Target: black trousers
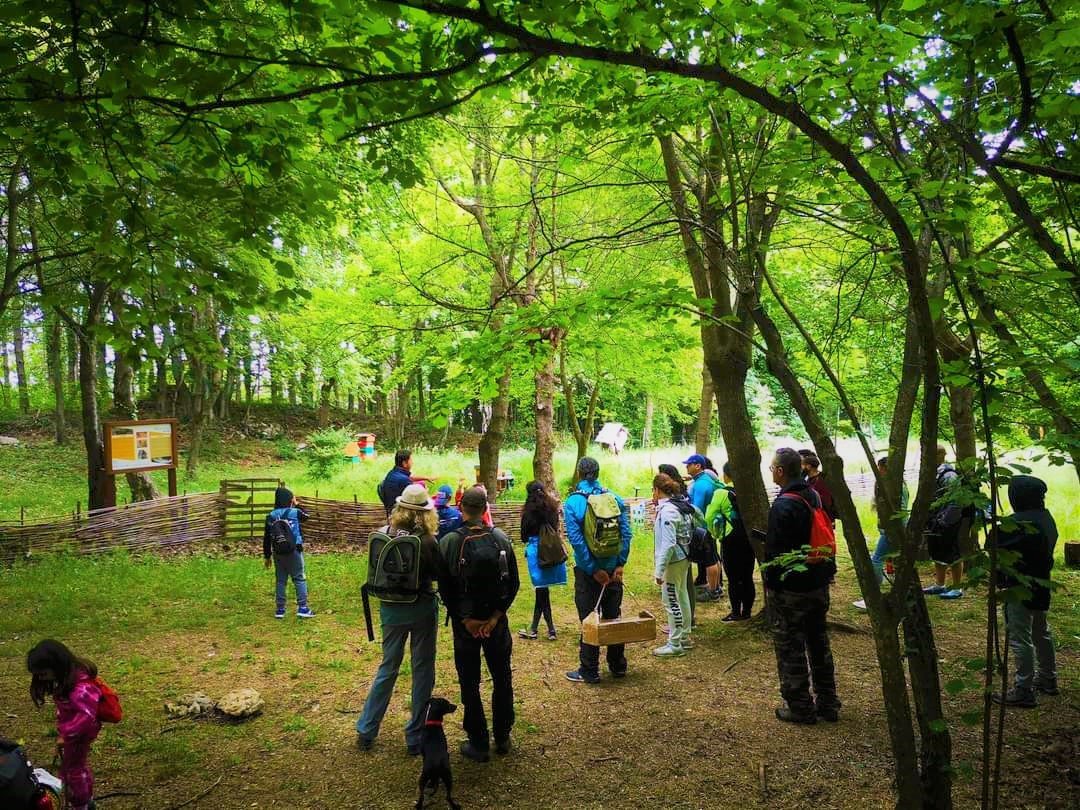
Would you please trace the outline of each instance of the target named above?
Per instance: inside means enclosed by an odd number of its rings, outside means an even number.
[[[621,583],[609,582],[605,590],[592,576],[587,575],[579,568],[575,567],[575,603],[579,617],[582,621],[593,611],[600,599],[601,618],[606,619],[618,618],[621,614],[621,605],[623,597],[623,587]],[[599,676],[599,647],[587,644],[580,639],[579,648],[580,672],[587,677]],[[627,663],[625,655],[625,645],[609,645],[606,656],[608,667],[613,674],[621,675],[627,671]]]
[[[545,587],[537,587],[535,590],[535,600],[531,628],[535,632],[538,628],[541,617],[543,618],[548,628],[549,632],[554,632],[554,627],[549,588]]]
[[[490,748],[490,740],[480,688],[481,678],[481,655],[485,659],[492,684],[492,730],[496,741],[508,739],[515,719],[511,666],[512,640],[505,615],[498,623],[489,638],[475,639],[458,619],[453,620],[454,658],[460,686],[461,700],[464,709],[463,728],[470,742],[479,750],[486,751]]]
[[[837,695],[834,666],[826,624],[829,605],[829,592],[827,587],[805,593],[771,590],[767,594],[773,628],[781,695],[794,713],[811,716],[817,709],[840,708],[840,702]],[[814,696],[809,693],[812,681]]]
[[[745,536],[732,537],[730,534],[721,541],[723,566],[728,576],[728,593],[732,614],[750,617],[756,596],[754,574],[756,561],[751,547]]]

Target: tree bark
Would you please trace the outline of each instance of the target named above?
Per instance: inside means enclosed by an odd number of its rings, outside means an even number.
[[[653,427],[655,416],[655,400],[651,394],[646,394],[644,422],[642,434],[642,446],[647,448],[652,446]]]
[[[559,338],[556,330],[549,330],[548,339],[542,342],[548,351],[543,363],[534,376],[535,394],[535,446],[533,460],[533,477],[542,484],[547,492],[554,494],[558,492],[553,463],[555,448],[554,415],[555,387],[555,359]]]
[[[25,358],[23,319],[24,313],[22,307],[14,307],[13,338],[15,364],[19,409],[21,413],[28,414],[30,409],[29,389]]]
[[[486,430],[479,443],[478,452],[480,471],[480,481],[487,490],[489,501],[494,502],[497,494],[497,479],[499,468],[499,459],[504,439],[509,407],[509,395],[512,371],[508,366],[499,379],[497,395],[492,404],[492,414]]]
[[[7,350],[6,334],[6,330],[0,322],[0,398],[5,408],[10,406],[10,369]]]
[[[336,378],[330,378],[323,381],[320,388],[320,399],[317,414],[317,427],[321,429],[325,428],[329,425],[330,399],[331,394],[336,386]]]
[[[707,456],[709,452],[712,405],[714,397],[714,386],[707,366],[703,365],[701,374],[702,380],[699,410],[695,438],[695,452]]]
[[[128,349],[126,345],[116,351],[114,363],[113,410],[117,417],[127,420],[139,418],[132,382],[133,378],[133,369],[129,360]],[[161,497],[148,473],[138,473],[125,473],[125,478],[128,485],[132,502],[150,500]],[[125,326],[126,306],[122,294],[113,292],[109,297],[113,316],[114,329],[124,332],[124,338],[131,338],[130,333]],[[125,344],[130,341],[124,340]]]

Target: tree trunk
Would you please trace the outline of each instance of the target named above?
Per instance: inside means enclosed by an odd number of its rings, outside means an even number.
[[[271,405],[278,406],[282,403],[282,371],[279,366],[276,358],[277,352],[276,348],[271,345],[269,349],[269,358],[268,365],[270,377],[270,393]]]
[[[53,432],[56,438],[56,444],[64,444],[67,427],[67,421],[64,411],[64,362],[61,357],[64,347],[64,325],[56,315],[46,315],[45,321],[49,328],[48,341],[45,348],[49,362],[49,378],[52,382],[53,390]]]
[[[652,446],[653,425],[655,417],[655,401],[651,394],[646,394],[644,422],[642,434],[642,446],[647,448]]]
[[[0,397],[5,408],[10,406],[10,368],[7,350],[6,335],[6,330],[0,322]]]
[[[707,366],[703,365],[701,375],[702,381],[699,411],[695,436],[695,452],[707,456],[709,452],[712,405],[714,397],[714,386]]]
[[[99,415],[97,374],[99,369],[99,354],[94,331],[100,317],[105,291],[101,286],[91,287],[89,302],[83,325],[76,333],[79,350],[78,372],[83,433],[87,461],[88,509],[97,509],[108,505],[110,490],[108,477],[105,472],[104,444]]]
[[[418,420],[421,425],[425,423],[427,419],[427,412],[425,390],[425,385],[423,369],[419,366],[416,370],[416,387],[418,399]]]
[[[66,382],[72,385],[77,384],[78,379],[79,346],[77,337],[72,329],[65,329],[67,342],[66,363]]]
[[[347,395],[347,411],[350,415],[354,412],[355,408],[356,399],[355,398],[355,393],[351,388]]]
[[[138,418],[138,411],[133,388],[133,370],[125,349],[116,352],[114,363],[113,410],[117,417],[125,420]],[[124,473],[129,489],[132,502],[155,499],[161,497],[148,473]],[[124,324],[126,306],[121,294],[115,293],[110,296],[110,305],[113,313],[114,329],[125,331],[125,339],[131,335],[126,332]]]
[[[300,399],[304,407],[310,408],[314,407],[313,391],[314,381],[314,372],[313,365],[310,359],[304,359],[301,365],[300,378]]]
[[[329,378],[322,383],[320,390],[320,399],[317,414],[317,426],[320,430],[329,426],[330,396],[336,386],[336,378]]]
[[[23,319],[24,312],[21,306],[16,306],[14,310],[13,333],[15,366],[17,382],[19,410],[24,414],[28,414],[30,409],[29,389],[25,358]]]
[[[155,358],[156,372],[156,408],[159,415],[164,417],[168,412],[168,405],[169,401],[168,394],[167,360],[163,354]]]
[[[481,438],[478,449],[480,472],[480,482],[486,487],[489,500],[494,502],[497,492],[497,481],[500,454],[504,438],[509,406],[509,395],[512,369],[507,367],[498,381],[498,393],[492,404],[492,414],[486,430]]]
[[[96,341],[97,353],[96,360],[98,368],[96,373],[97,375],[98,395],[101,409],[106,410],[110,402],[110,391],[106,345],[103,341]]]
[[[533,459],[533,478],[540,482],[547,492],[554,494],[558,492],[553,463],[555,448],[554,415],[555,383],[555,354],[557,350],[558,334],[552,334],[547,347],[549,351],[541,367],[534,376],[535,392],[535,447]]]

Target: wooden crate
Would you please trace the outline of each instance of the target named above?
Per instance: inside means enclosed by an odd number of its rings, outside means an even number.
[[[635,616],[625,616],[611,620],[600,620],[599,613],[594,611],[582,623],[582,637],[585,643],[597,646],[654,641],[656,636],[656,619],[649,611],[641,611]]]

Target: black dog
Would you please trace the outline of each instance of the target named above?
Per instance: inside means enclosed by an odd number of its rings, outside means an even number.
[[[447,742],[443,727],[443,716],[456,711],[457,707],[442,697],[433,697],[427,701],[425,709],[425,724],[421,746],[423,758],[423,766],[419,781],[419,796],[415,806],[416,810],[423,810],[425,797],[425,789],[430,789],[430,797],[434,797],[440,781],[445,785],[448,806],[453,810],[460,810],[460,805],[452,798],[452,779]]]

